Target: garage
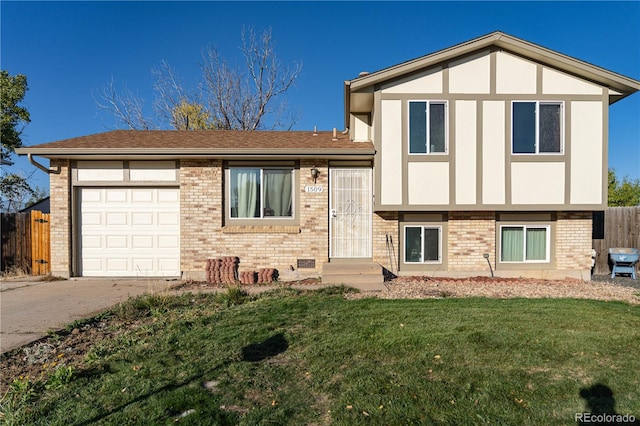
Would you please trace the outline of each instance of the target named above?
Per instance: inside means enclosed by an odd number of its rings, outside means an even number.
[[[178,188],[160,187],[86,187],[78,189],[79,221],[79,276],[118,277],[141,277],[180,276],[180,197]]]

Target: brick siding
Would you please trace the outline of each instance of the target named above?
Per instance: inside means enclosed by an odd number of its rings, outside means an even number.
[[[490,256],[490,261],[495,265],[496,241],[496,221],[494,212],[450,212],[448,222],[448,269],[454,271],[474,271],[487,269],[487,262],[483,255],[487,252]]]
[[[392,272],[397,273],[397,260],[400,256],[399,247],[399,240],[398,229],[399,225],[397,212],[380,212],[373,214],[372,237],[372,248],[373,262],[379,263],[384,267]]]
[[[559,270],[591,270],[592,229],[592,212],[560,212],[557,214],[556,233],[556,268]]]
[[[49,166],[53,169],[60,166],[60,173],[50,173],[50,236],[51,256],[51,275],[56,276],[69,277],[71,270],[70,264],[71,242],[71,232],[70,193],[71,189],[70,180],[70,169],[69,160],[58,160],[52,159]]]
[[[224,256],[236,256],[240,258],[239,270],[257,270],[261,268],[278,268],[281,279],[294,279],[319,275],[324,262],[328,261],[328,169],[326,160],[300,160],[298,196],[299,226],[230,226],[224,223],[224,169],[221,161],[182,160],[180,170],[181,194],[181,268],[188,278],[203,279],[206,259]],[[297,269],[297,259],[315,259],[315,268]],[[304,189],[307,185],[323,186],[324,191],[320,193],[306,193]],[[321,172],[315,184],[309,171],[315,165]]]

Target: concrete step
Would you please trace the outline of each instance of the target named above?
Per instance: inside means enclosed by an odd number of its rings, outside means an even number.
[[[332,262],[324,263],[322,267],[322,274],[352,274],[356,275],[369,274],[382,274],[382,268],[379,264],[372,262],[365,262],[356,261],[348,263],[342,262]]]
[[[383,270],[379,264],[371,262],[351,262],[349,263],[336,262],[332,263],[327,263],[323,264],[322,273],[322,284],[342,285],[342,284],[360,289],[362,291],[380,291],[385,289]]]

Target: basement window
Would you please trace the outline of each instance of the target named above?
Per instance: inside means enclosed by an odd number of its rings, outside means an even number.
[[[430,263],[441,262],[441,243],[442,227],[438,226],[405,226],[405,259],[405,263]]]

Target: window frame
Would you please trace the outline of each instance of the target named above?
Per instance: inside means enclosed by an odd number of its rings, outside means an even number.
[[[564,155],[565,149],[565,102],[556,100],[511,100],[511,155]],[[520,104],[524,103],[535,103],[535,142],[535,152],[514,152],[514,144],[515,140],[514,135],[515,128],[514,124],[515,118],[514,110],[515,104]],[[557,105],[560,107],[559,138],[559,152],[540,152],[540,105]]]
[[[449,115],[448,100],[433,99],[429,100],[412,99],[407,101],[407,149],[409,155],[448,155],[449,147],[448,139],[449,137]],[[411,103],[426,103],[425,117],[426,121],[425,136],[426,152],[411,152]],[[430,108],[431,104],[444,105],[444,117],[443,121],[444,133],[444,152],[432,152],[430,140],[431,138],[431,119],[430,121],[431,113]]]
[[[547,264],[551,263],[551,224],[501,224],[499,227],[499,249],[498,253],[499,262],[503,264]],[[503,228],[522,228],[523,232],[523,260],[509,261],[503,260]],[[527,229],[545,229],[545,259],[541,260],[526,260],[527,234]]]
[[[442,264],[443,260],[442,246],[443,244],[443,225],[429,225],[407,224],[403,226],[403,264],[410,265],[433,264]],[[421,250],[420,257],[421,261],[413,262],[407,260],[408,249],[407,244],[407,228],[421,228],[421,242],[420,246]],[[424,240],[425,236],[424,229],[438,229],[438,260],[424,260]]]
[[[225,167],[225,174],[227,181],[224,203],[228,206],[225,210],[225,215],[230,225],[240,225],[252,223],[255,224],[266,225],[270,222],[284,225],[294,223],[297,219],[297,190],[298,182],[296,174],[297,167],[292,165],[267,165],[269,166],[251,164],[245,165],[230,165]],[[259,184],[260,188],[259,201],[259,205],[260,217],[234,217],[232,214],[233,203],[232,202],[232,181],[231,177],[233,169],[255,170],[259,170]],[[291,180],[291,216],[269,216],[264,214],[264,170],[286,170],[290,172]]]

